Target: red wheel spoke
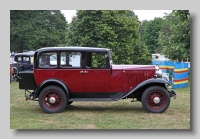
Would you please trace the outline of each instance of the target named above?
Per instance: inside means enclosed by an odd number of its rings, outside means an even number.
[[[160,110],[163,106],[164,108],[164,106],[166,102],[166,98],[163,92],[155,90],[151,92],[150,92],[148,96],[147,97],[146,101],[147,103],[150,108],[156,110]],[[159,102],[157,103],[154,102],[154,98],[160,99],[159,100]]]
[[[62,97],[59,92],[55,91],[49,91],[47,92],[46,93],[44,98],[44,102],[47,108],[48,107],[50,109],[55,109],[59,107],[62,103]],[[55,101],[52,102],[49,100],[52,99],[56,101],[54,102]]]

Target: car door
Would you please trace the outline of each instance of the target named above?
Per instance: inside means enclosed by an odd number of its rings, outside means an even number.
[[[60,61],[59,75],[60,75],[59,79],[65,83],[69,89],[70,92],[73,96],[73,92],[74,93],[84,92],[83,80],[83,76],[85,76],[81,73],[83,73],[82,60],[82,52],[74,51],[61,51],[60,53],[60,57],[59,61]]]
[[[110,92],[111,87],[110,86],[110,69],[107,63],[107,56],[106,52],[86,52],[85,55],[85,67],[82,74],[84,75],[84,92],[87,93]]]
[[[39,53],[37,61],[38,61],[38,68],[35,68],[34,71],[34,76],[37,86],[41,85],[40,84],[48,79],[59,79],[60,75],[59,75],[60,73],[57,67],[58,67],[57,62],[55,65],[51,65],[49,61],[49,57],[52,55],[57,55],[57,52],[55,51],[51,51],[49,52],[45,52]]]

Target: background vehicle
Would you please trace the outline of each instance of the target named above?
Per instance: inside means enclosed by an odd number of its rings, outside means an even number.
[[[112,53],[110,49],[104,48],[78,47],[47,47],[36,50],[34,56],[34,70],[27,72],[20,72],[19,89],[25,89],[25,96],[26,100],[37,100],[42,110],[47,113],[56,113],[61,112],[74,101],[116,101],[122,99],[134,99],[131,101],[140,101],[144,109],[148,112],[157,113],[161,113],[166,111],[170,104],[170,97],[176,96],[176,94],[173,90],[169,91],[166,86],[170,82],[158,76],[157,67],[154,65],[114,65],[112,61]],[[49,64],[48,57],[56,54],[57,60],[55,65]],[[64,65],[62,63],[62,59],[64,56],[66,60]]]
[[[19,79],[19,72],[22,71],[33,70],[33,63],[34,57],[33,59],[34,53],[14,53],[16,54],[12,54],[10,58],[10,60],[13,60],[14,64],[13,70],[14,68],[13,79],[14,81],[18,81]]]

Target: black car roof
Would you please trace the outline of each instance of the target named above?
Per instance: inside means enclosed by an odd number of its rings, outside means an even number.
[[[91,47],[87,47],[73,46],[68,46],[66,47],[47,47],[41,48],[37,50],[36,51],[36,52],[51,51],[55,51],[59,50],[60,51],[64,50],[75,51],[84,51],[99,52],[106,52],[111,50],[107,48],[103,48]]]

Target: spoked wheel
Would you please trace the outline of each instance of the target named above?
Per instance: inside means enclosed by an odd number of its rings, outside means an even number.
[[[142,96],[141,101],[144,109],[148,112],[157,113],[161,113],[165,111],[166,111],[170,104],[170,96],[167,90],[164,88],[160,86],[153,86],[148,88],[143,92]]]
[[[39,96],[39,104],[42,110],[47,113],[57,113],[62,112],[65,108],[67,104],[67,97],[64,91],[60,87],[56,86],[49,86],[45,88],[41,91],[41,92]]]

